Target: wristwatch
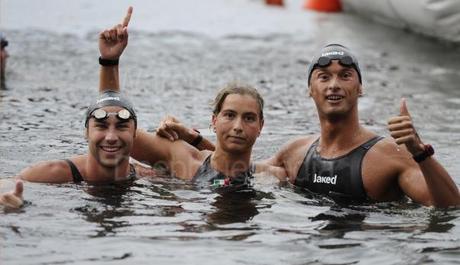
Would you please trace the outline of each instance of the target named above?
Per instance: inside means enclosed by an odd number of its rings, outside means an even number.
[[[434,155],[434,151],[433,147],[429,144],[424,144],[424,151],[419,154],[413,156],[413,159],[418,163],[422,162],[423,161],[427,158],[433,155]]]
[[[192,146],[196,147],[202,142],[203,138],[199,130],[193,128],[192,130],[198,133],[197,137],[190,143]]]
[[[103,66],[114,66],[119,64],[119,59],[112,60],[110,59],[104,59],[101,57],[99,57],[99,64]]]

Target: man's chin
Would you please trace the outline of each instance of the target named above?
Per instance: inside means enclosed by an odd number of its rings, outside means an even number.
[[[324,116],[328,118],[329,119],[335,120],[344,118],[345,117],[350,113],[348,110],[336,108],[335,109],[331,109],[324,111]]]
[[[101,165],[107,168],[115,168],[121,164],[124,160],[123,158],[117,158],[105,159],[103,158],[99,161]]]

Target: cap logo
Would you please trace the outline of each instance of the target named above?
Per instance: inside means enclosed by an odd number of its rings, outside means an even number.
[[[322,53],[321,57],[322,56],[326,56],[337,55],[343,56],[345,53],[342,51],[329,51],[331,52]]]
[[[106,97],[101,99],[100,99],[96,101],[96,104],[98,104],[105,101],[112,100],[116,101],[120,101],[120,98],[118,97]]]

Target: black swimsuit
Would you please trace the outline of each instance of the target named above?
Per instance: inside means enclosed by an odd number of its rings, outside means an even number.
[[[369,149],[384,137],[376,136],[353,150],[347,154],[339,157],[330,159],[322,158],[318,152],[317,147],[319,143],[319,138],[312,144],[307,153],[295,179],[295,185],[305,188],[313,192],[328,195],[333,198],[342,199],[347,199],[363,201],[368,199],[367,195],[363,186],[362,173],[362,162],[365,155]]]
[[[240,174],[236,177],[230,178],[212,168],[211,163],[211,155],[209,155],[197,171],[192,180],[195,183],[202,188],[209,187],[213,189],[225,191],[238,190],[247,189],[252,187],[251,183],[251,179],[253,179],[253,175],[252,175],[255,171],[255,165],[251,163],[249,170]]]
[[[74,183],[79,183],[85,180],[84,179],[83,177],[76,166],[71,160],[67,159],[63,160],[66,161],[68,164],[71,170]],[[135,168],[133,164],[130,164],[130,172],[126,179],[127,180],[135,180],[136,178],[136,173]]]

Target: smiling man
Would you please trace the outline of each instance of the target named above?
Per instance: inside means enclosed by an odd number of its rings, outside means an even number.
[[[457,187],[448,173],[433,157],[434,151],[431,146],[422,142],[414,127],[404,99],[401,100],[400,115],[389,119],[388,128],[393,138],[383,138],[359,124],[358,109],[358,100],[362,93],[362,79],[358,61],[348,48],[338,44],[331,44],[324,47],[313,59],[307,71],[308,77],[309,94],[316,106],[320,122],[321,135],[307,136],[296,139],[287,144],[273,157],[264,163],[285,169],[290,182],[313,192],[328,195],[338,200],[373,201],[390,201],[399,200],[406,195],[416,202],[431,206],[445,207],[460,204],[460,195]]]
[[[111,91],[104,91],[86,111],[85,126],[85,133],[88,144],[88,153],[75,156],[69,159],[40,162],[21,171],[16,178],[21,179],[16,182],[15,190],[0,195],[0,205],[12,207],[20,207],[22,203],[23,180],[32,182],[51,183],[63,183],[72,182],[79,183],[84,181],[91,184],[104,184],[132,180],[142,176],[154,176],[155,172],[138,164],[131,164],[129,157],[136,136],[137,122],[137,117],[133,107],[126,97],[117,92]]]

